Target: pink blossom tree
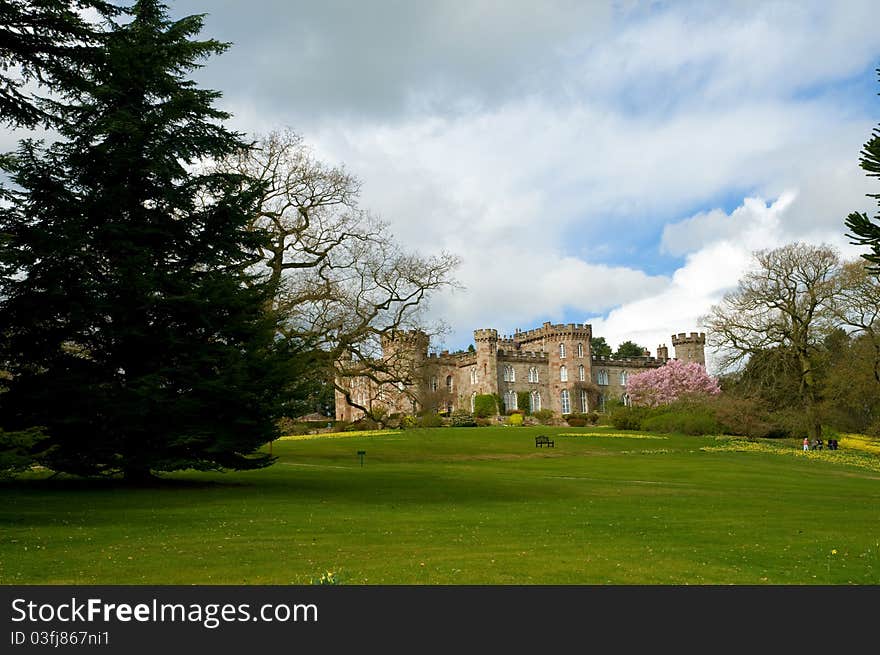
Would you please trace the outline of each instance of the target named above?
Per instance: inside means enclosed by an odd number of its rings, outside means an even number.
[[[670,360],[664,366],[630,376],[626,385],[626,391],[633,405],[653,407],[670,403],[684,396],[693,395],[715,395],[721,392],[716,380],[707,373],[705,368],[699,363],[684,363],[678,360]]]

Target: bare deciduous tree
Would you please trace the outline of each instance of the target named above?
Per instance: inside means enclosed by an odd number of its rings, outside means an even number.
[[[863,259],[844,263],[836,279],[836,289],[831,307],[834,317],[839,323],[865,335],[873,348],[873,368],[875,380],[880,384],[880,281]]]
[[[754,252],[755,267],[741,279],[737,289],[727,294],[720,303],[712,307],[708,316],[703,319],[710,345],[719,348],[722,368],[731,369],[743,364],[749,357],[774,349],[790,353],[798,365],[796,373],[800,397],[808,422],[808,433],[811,439],[821,438],[821,423],[817,409],[817,386],[811,358],[831,324],[833,313],[831,309],[837,285],[835,280],[840,264],[836,250],[826,245],[818,246],[796,243],[771,250]]]
[[[408,330],[437,331],[440,326],[426,327],[423,313],[430,294],[455,284],[452,276],[459,259],[448,253],[426,256],[404,251],[394,240],[386,224],[358,206],[360,182],[342,168],[329,166],[316,159],[299,135],[288,130],[262,135],[254,146],[216,164],[218,172],[244,175],[262,184],[259,212],[253,217],[252,228],[268,231],[270,237],[261,264],[275,289],[275,306],[286,315],[285,336],[310,345],[318,355],[316,363],[352,405],[375,417],[381,411],[374,404],[352,396],[350,379],[367,378],[375,384],[375,400],[388,395],[391,388],[411,389],[419,374],[413,358],[404,355],[404,351],[382,354],[382,342]]]

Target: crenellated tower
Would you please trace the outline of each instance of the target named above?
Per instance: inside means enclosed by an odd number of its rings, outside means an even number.
[[[498,340],[498,331],[494,329],[479,329],[474,331],[474,338],[476,350],[477,384],[477,394],[498,394],[498,366],[497,362]]]
[[[671,337],[675,352],[675,357],[681,361],[688,363],[696,362],[705,367],[705,343],[706,337],[705,333],[701,333],[691,332],[689,335],[685,333],[680,333]]]

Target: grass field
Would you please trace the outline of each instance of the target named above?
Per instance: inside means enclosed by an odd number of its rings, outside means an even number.
[[[330,569],[347,584],[880,584],[880,457],[866,449],[802,455],[795,443],[751,443],[712,438],[617,433],[609,429],[515,428],[421,429],[381,434],[280,440],[272,448],[279,461],[269,469],[245,473],[169,475],[161,487],[131,489],[104,482],[39,479],[0,484],[0,584],[306,584]],[[555,437],[556,448],[535,449],[534,436],[541,432]],[[359,466],[357,450],[366,450],[364,467]]]

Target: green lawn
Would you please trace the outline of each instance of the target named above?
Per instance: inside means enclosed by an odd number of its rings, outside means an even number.
[[[265,471],[219,474],[186,473],[166,476],[172,482],[158,488],[127,489],[108,482],[41,480],[0,484],[0,584],[304,584],[331,569],[349,584],[815,584],[880,584],[880,458],[869,454],[854,458],[784,456],[798,453],[795,442],[753,452],[703,451],[727,443],[704,437],[635,438],[606,436],[611,429],[513,428],[445,428],[380,435],[278,441],[272,446],[279,462]],[[535,434],[554,435],[556,448],[535,449]],[[360,468],[356,451],[367,450],[364,467]]]

